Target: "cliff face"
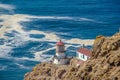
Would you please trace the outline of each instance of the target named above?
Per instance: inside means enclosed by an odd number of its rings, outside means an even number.
[[[70,65],[56,65],[48,63],[42,63],[35,66],[32,71],[26,74],[24,79],[27,80],[120,80],[120,33],[118,33],[110,37],[98,36],[95,41],[94,43],[92,53],[91,51],[92,57],[83,64],[82,65],[77,67],[76,64],[77,59],[72,59]]]

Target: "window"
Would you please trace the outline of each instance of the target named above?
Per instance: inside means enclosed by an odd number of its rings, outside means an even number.
[[[84,54],[83,56],[83,60],[85,58]]]
[[[81,53],[81,58],[85,59],[84,58],[86,57],[82,54]]]

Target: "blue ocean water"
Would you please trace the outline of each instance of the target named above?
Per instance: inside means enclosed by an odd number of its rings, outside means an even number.
[[[24,74],[27,72],[31,71],[32,67],[41,62],[45,61],[49,61],[55,53],[55,47],[54,47],[57,40],[62,39],[66,44],[66,54],[73,56],[75,56],[75,51],[79,48],[80,44],[84,44],[81,42],[78,41],[80,40],[89,40],[85,42],[87,46],[88,43],[88,48],[93,45],[89,45],[93,39],[94,40],[97,35],[101,35],[110,36],[117,32],[120,26],[120,1],[118,0],[6,0],[0,0],[0,79],[3,80],[23,80]]]

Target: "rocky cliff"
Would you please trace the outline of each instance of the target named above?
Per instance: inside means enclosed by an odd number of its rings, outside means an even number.
[[[81,65],[82,66],[76,66],[76,63],[77,59],[72,59],[70,65],[56,65],[48,63],[42,63],[35,66],[32,71],[26,74],[24,79],[27,80],[120,80],[120,33],[117,33],[111,37],[100,36],[96,37],[91,54],[92,54],[92,57]]]

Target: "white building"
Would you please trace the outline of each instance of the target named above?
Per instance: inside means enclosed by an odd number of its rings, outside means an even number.
[[[91,57],[91,55],[90,50],[89,50],[86,48],[79,48],[81,49],[77,50],[77,58],[81,60],[85,61]]]
[[[85,62],[83,61],[85,61],[91,57],[91,53],[89,49],[85,48],[80,48],[79,51],[78,49],[76,53],[78,54],[76,55],[79,61],[78,61],[77,65],[79,65],[83,63]]]
[[[60,41],[56,43],[56,54],[54,55],[53,62],[55,64],[68,64],[70,60],[70,58],[67,58],[67,57],[65,53],[65,47],[64,43],[60,40]]]

